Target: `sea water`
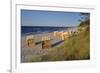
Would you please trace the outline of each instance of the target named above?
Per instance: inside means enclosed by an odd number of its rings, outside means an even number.
[[[21,26],[21,35],[27,35],[34,34],[38,34],[47,33],[55,31],[61,31],[68,30],[69,27],[57,27],[45,26]]]

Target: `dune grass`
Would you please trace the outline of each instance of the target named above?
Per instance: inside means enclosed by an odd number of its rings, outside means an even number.
[[[82,30],[76,35],[71,36],[68,40],[64,41],[64,44],[63,45],[56,48],[45,49],[48,51],[48,54],[39,56],[35,57],[37,56],[34,57],[33,55],[33,58],[29,61],[34,62],[49,61],[55,61],[70,60],[86,60],[90,59],[90,32],[86,30],[87,28],[84,27],[84,30]],[[81,29],[81,27],[79,28]]]

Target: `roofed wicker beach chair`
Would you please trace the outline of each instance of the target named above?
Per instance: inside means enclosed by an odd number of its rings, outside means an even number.
[[[63,40],[67,40],[69,36],[69,32],[63,32]]]
[[[46,49],[51,48],[51,41],[50,36],[43,36],[42,39],[42,49]]]
[[[26,43],[29,48],[34,48],[35,46],[35,39],[33,35],[28,35],[26,38]]]

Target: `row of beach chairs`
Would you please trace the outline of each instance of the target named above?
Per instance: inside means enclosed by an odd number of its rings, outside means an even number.
[[[52,45],[50,36],[45,36],[41,37],[42,50],[43,49],[51,48],[51,44]],[[69,36],[69,33],[67,32],[59,31],[55,31],[54,34],[55,39],[63,40],[67,40]],[[34,35],[30,35],[26,37],[26,42],[28,47],[33,48],[37,45],[36,44]]]
[[[34,48],[36,45],[35,39],[34,35],[30,35],[26,37],[26,43],[29,48]],[[49,36],[47,37],[48,36],[44,36],[43,38],[42,36],[41,44],[42,42],[42,47],[43,49],[47,48],[51,48],[51,40]]]
[[[58,38],[56,39],[67,40],[69,36],[69,32],[60,31],[59,33],[59,31],[55,31],[54,33],[54,37]]]

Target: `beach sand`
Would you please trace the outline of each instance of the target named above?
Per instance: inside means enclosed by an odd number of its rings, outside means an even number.
[[[26,36],[22,36],[21,39],[21,62],[30,62],[31,59],[35,56],[40,56],[45,55],[49,53],[48,49],[52,49],[50,48],[54,49],[59,46],[60,46],[65,42],[62,40],[60,40],[54,37],[54,33],[53,32],[51,33],[35,34],[34,36],[35,40],[34,40],[36,44],[37,45],[33,48],[29,48],[26,43]],[[51,40],[52,47],[47,49],[42,49],[42,47],[41,40],[43,36],[49,36]]]

